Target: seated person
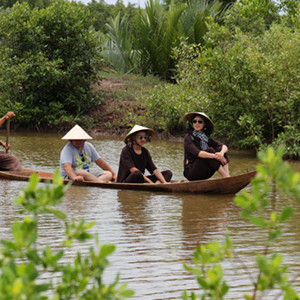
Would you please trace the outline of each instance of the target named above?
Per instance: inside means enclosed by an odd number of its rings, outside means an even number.
[[[217,170],[221,175],[223,177],[229,177],[229,161],[226,153],[228,149],[227,146],[216,140],[210,137],[214,129],[214,125],[210,118],[204,112],[193,112],[185,115],[184,122],[186,124],[188,131],[184,139],[184,176],[190,181],[206,179],[210,178]]]
[[[135,125],[130,132],[126,135],[125,140],[126,146],[122,150],[120,157],[118,175],[117,180],[118,182],[133,183],[166,183],[170,181],[172,176],[172,171],[168,170],[161,172],[159,171],[153,162],[149,152],[146,148],[142,147],[149,141],[151,141],[151,137],[153,136],[153,130],[149,128],[137,125]],[[144,174],[146,168],[151,175],[146,177]]]
[[[17,157],[14,156],[4,152],[0,152],[0,170],[3,171],[22,171],[22,167]],[[5,122],[5,121],[15,116],[16,115],[12,112],[7,112],[5,116],[3,116],[0,120],[0,128]],[[4,142],[0,140],[0,144],[6,151],[6,152],[10,149],[10,145],[5,143]]]
[[[65,146],[61,152],[60,159],[60,174],[66,179],[70,179],[74,181],[89,181],[108,182],[112,180],[116,180],[116,174],[104,160],[100,156],[93,145],[85,140],[93,139],[78,125],[75,125],[62,139],[70,141]],[[90,172],[90,163],[94,162],[105,171],[98,177],[91,173]]]

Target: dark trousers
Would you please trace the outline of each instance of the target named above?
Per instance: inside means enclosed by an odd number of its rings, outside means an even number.
[[[22,167],[17,157],[14,156],[3,152],[0,152],[0,170],[3,171],[22,171]]]
[[[145,181],[143,175],[141,171],[137,170],[138,171],[133,172],[126,178],[124,182],[127,183],[145,183]],[[169,182],[171,179],[173,174],[172,173],[170,170],[166,170],[161,172],[166,181]],[[156,176],[152,174],[152,175],[147,176],[151,181],[155,182],[158,180]]]
[[[211,159],[201,158],[198,157],[196,160],[184,168],[184,176],[190,181],[200,180],[207,179],[214,175],[214,173],[218,170],[221,165],[221,162],[215,159]],[[209,148],[207,152],[213,153],[218,152],[222,149],[217,149],[217,151],[211,148]],[[226,154],[224,155],[225,159],[226,157],[227,163],[229,163],[229,160]]]

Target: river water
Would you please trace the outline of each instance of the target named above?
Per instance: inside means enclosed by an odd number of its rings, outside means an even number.
[[[87,222],[96,221],[91,231],[98,235],[102,244],[111,243],[116,245],[116,251],[110,257],[111,266],[105,271],[104,282],[112,282],[119,271],[121,283],[127,282],[129,288],[135,290],[134,299],[152,300],[161,299],[181,299],[183,290],[197,291],[198,287],[195,278],[184,269],[183,263],[192,264],[193,251],[197,245],[217,240],[222,241],[225,233],[229,232],[235,247],[235,254],[239,259],[224,262],[225,277],[230,288],[226,299],[243,299],[244,293],[252,293],[251,278],[255,278],[255,256],[262,253],[264,247],[265,233],[240,218],[238,209],[234,204],[232,195],[190,195],[102,189],[90,187],[71,187],[67,192],[61,209],[77,220],[84,218]],[[12,132],[10,137],[11,153],[19,157],[24,168],[53,172],[58,165],[60,152],[66,142],[60,139],[60,135],[48,134],[16,133]],[[283,236],[271,249],[284,255],[284,263],[289,265],[289,277],[294,280],[293,286],[300,293],[299,275],[300,271],[300,231],[299,227],[300,211],[299,206],[286,225]],[[174,179],[182,179],[183,147],[181,142],[154,141],[147,146],[159,170],[172,169]],[[10,227],[15,219],[19,217],[12,201],[28,183],[22,182],[13,182],[0,180],[0,200],[1,204],[0,227],[0,238],[10,238]],[[103,137],[94,139],[93,143],[104,160],[117,172],[119,155],[124,144],[121,139]],[[42,217],[39,232],[41,239],[41,245],[50,244],[54,249],[62,239],[63,225],[55,219],[47,215]],[[229,151],[231,175],[235,175],[255,168],[258,161],[251,153],[243,152]],[[86,252],[90,244],[81,245],[77,244],[74,251],[66,252],[66,259],[73,257],[78,250]],[[279,207],[287,203],[293,204],[293,200],[278,196]],[[273,299],[279,293],[275,291],[266,295],[261,299]],[[300,171],[300,162],[293,162],[292,166],[295,171]],[[251,185],[245,188],[250,191]]]

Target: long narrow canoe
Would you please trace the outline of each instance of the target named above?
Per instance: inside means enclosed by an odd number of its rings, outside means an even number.
[[[83,181],[85,182],[74,181],[72,185],[81,186],[90,186],[103,188],[135,190],[154,191],[176,193],[190,193],[199,194],[204,193],[227,194],[235,194],[250,183],[251,178],[255,177],[256,171],[253,171],[242,174],[226,178],[213,178],[205,180],[193,181],[188,181],[184,180],[174,181],[168,184],[150,184],[146,183],[142,184],[130,183],[101,183],[93,181]],[[37,173],[41,180],[41,182],[49,181],[51,182],[53,178],[53,173],[42,172],[30,170],[26,170],[22,171],[0,171],[0,179],[19,181],[28,181],[31,174],[33,173]],[[65,184],[69,182],[69,180],[65,180]]]

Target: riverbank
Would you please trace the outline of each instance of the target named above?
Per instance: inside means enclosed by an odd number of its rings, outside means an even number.
[[[98,106],[90,110],[88,114],[82,119],[87,120],[86,125],[94,136],[101,135],[105,135],[109,136],[114,135],[118,136],[123,135],[129,131],[135,124],[139,124],[147,126],[147,122],[145,119],[145,102],[143,98],[148,92],[152,88],[161,83],[158,78],[151,76],[144,77],[139,75],[129,74],[122,75],[115,73],[105,73],[101,72],[101,81],[97,84],[93,86],[93,91],[97,97],[102,103]]]

